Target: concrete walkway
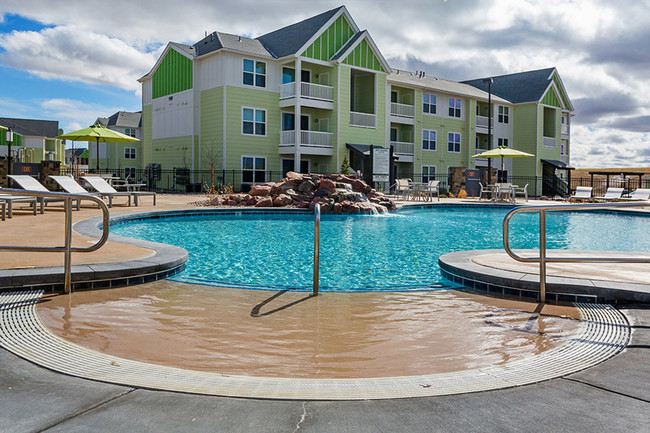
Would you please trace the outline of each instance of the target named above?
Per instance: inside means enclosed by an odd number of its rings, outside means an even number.
[[[648,358],[650,347],[650,307],[641,306],[622,309],[634,325],[631,345],[618,356],[593,368],[562,378],[527,386],[495,391],[439,397],[342,402],[322,401],[288,401],[223,398],[157,391],[112,385],[61,375],[36,366],[0,349],[0,431],[25,432],[31,431],[68,432],[106,431],[171,432],[202,431],[235,432],[514,432],[523,431],[550,432],[581,432],[585,431],[634,432],[648,431],[650,406],[650,365]]]

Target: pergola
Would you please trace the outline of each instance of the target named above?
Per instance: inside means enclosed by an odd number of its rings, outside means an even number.
[[[643,176],[647,174],[646,172],[624,172],[618,173],[610,171],[590,171],[589,174],[591,178],[591,186],[594,187],[594,175],[601,175],[606,176],[606,188],[609,188],[610,182],[610,176],[622,176],[624,184],[626,177],[630,177],[639,176],[639,185],[643,184],[642,183]]]

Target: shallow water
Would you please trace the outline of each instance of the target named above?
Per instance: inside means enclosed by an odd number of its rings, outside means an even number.
[[[254,376],[285,377],[347,378],[378,377],[443,373],[483,367],[533,356],[561,344],[574,336],[580,325],[577,309],[570,307],[546,305],[536,312],[539,304],[486,297],[450,290],[444,291],[381,293],[328,293],[312,299],[299,292],[289,292],[277,295],[271,292],[209,287],[164,281],[138,286],[44,297],[37,310],[40,318],[55,334],[81,345],[120,357],[195,370]]]

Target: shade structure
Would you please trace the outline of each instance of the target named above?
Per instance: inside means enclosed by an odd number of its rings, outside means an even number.
[[[536,155],[516,150],[505,146],[499,146],[499,147],[471,156],[477,158],[490,158],[501,157],[501,170],[504,171],[504,163],[503,158],[506,157],[510,158],[523,157],[533,157]]]
[[[99,169],[99,142],[136,142],[140,140],[107,128],[99,122],[97,122],[88,128],[60,135],[56,138],[77,141],[96,141],[97,145],[97,169]]]

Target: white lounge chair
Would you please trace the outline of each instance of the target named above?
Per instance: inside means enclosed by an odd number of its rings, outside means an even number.
[[[44,192],[46,193],[51,192],[44,186],[35,178],[29,175],[9,175],[9,177],[23,189],[30,191],[39,192]],[[45,205],[52,202],[63,202],[65,199],[50,197],[37,197],[39,203],[41,207],[41,213],[43,213]],[[75,200],[77,201],[77,209],[79,209],[79,200]]]
[[[78,184],[72,177],[66,176],[56,176],[50,175],[49,177],[55,181],[60,187],[68,193],[73,194],[83,194],[93,196],[98,196],[97,193],[90,192],[85,189]],[[77,201],[77,210],[79,210],[79,201]]]
[[[138,198],[142,196],[153,196],[153,205],[156,206],[156,193],[148,191],[125,191],[121,192],[116,190],[103,179],[101,177],[91,176],[81,177],[86,182],[93,188],[100,193],[101,197],[109,197],[109,207],[111,207],[112,199],[113,196],[129,196],[129,206],[130,204],[130,197],[133,197],[135,206],[138,206]]]
[[[13,203],[28,203],[32,206],[34,215],[38,214],[37,213],[37,204],[38,202],[37,197],[29,196],[20,196],[8,194],[0,194],[1,218],[2,222],[7,218],[13,218]]]
[[[592,197],[593,189],[592,187],[588,187],[578,186],[576,189],[575,194],[569,198],[570,203],[571,202],[578,201],[592,201]]]
[[[609,187],[606,192],[604,196],[596,197],[595,198],[596,201],[604,202],[617,201],[621,198],[624,190],[624,188],[614,187]]]
[[[650,189],[643,189],[639,188],[634,191],[633,191],[629,197],[625,198],[621,198],[621,200],[630,201],[645,201],[650,200]]]

